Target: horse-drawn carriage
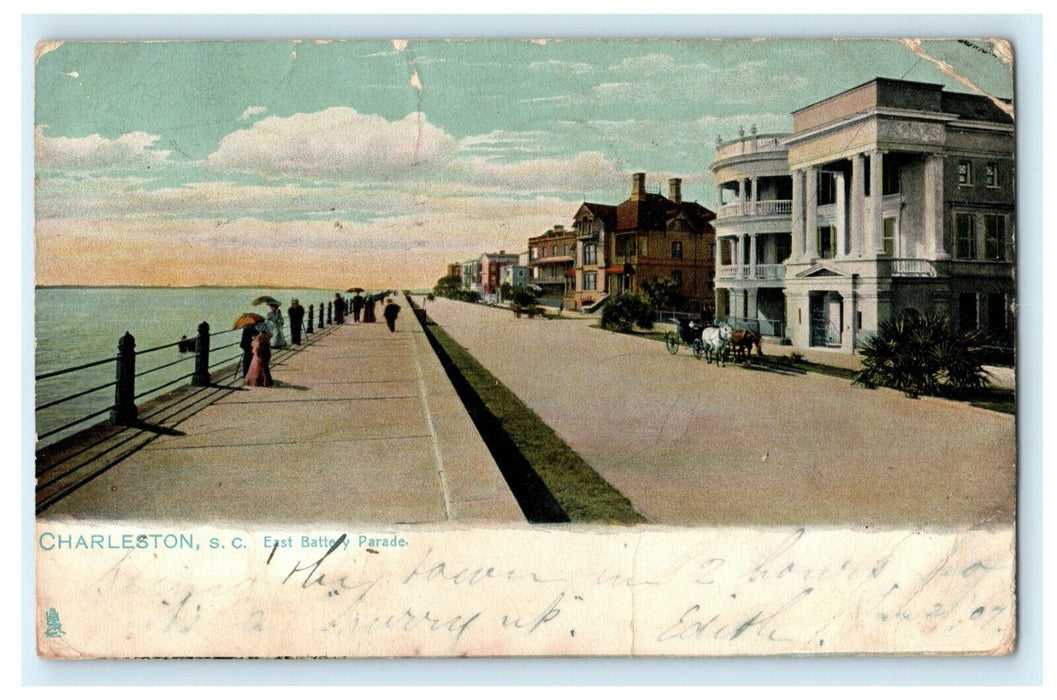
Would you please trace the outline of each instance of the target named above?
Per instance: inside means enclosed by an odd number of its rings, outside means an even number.
[[[695,358],[705,357],[710,364],[713,360],[718,364],[724,365],[729,352],[733,351],[735,361],[748,359],[754,346],[762,357],[761,337],[753,331],[746,329],[733,330],[730,325],[724,324],[717,327],[704,327],[694,319],[681,319],[676,321],[678,328],[678,332],[669,331],[665,333],[665,342],[669,353],[676,354],[681,344],[689,347]]]
[[[702,326],[696,321],[692,319],[676,319],[678,332],[669,331],[665,332],[665,342],[668,352],[673,355],[678,353],[680,345],[685,345],[689,347],[694,357],[699,359],[705,354],[705,347],[701,338]]]

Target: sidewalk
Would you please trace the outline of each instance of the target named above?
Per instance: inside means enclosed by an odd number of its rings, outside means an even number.
[[[239,387],[166,429],[171,433],[154,436],[143,447],[41,513],[42,517],[89,517],[247,523],[369,523],[390,524],[481,521],[518,522],[524,517],[411,311],[406,307],[392,335],[383,323],[334,326],[314,344],[280,357],[271,370],[277,386],[266,388]]]

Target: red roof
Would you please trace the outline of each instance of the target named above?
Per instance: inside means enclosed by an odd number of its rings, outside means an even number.
[[[604,272],[607,274],[625,274],[625,264],[618,264],[616,265],[611,265],[605,268]]]

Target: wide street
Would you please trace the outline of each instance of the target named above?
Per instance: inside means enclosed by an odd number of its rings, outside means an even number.
[[[724,369],[693,358],[685,347],[672,357],[660,342],[599,330],[594,319],[537,320],[515,318],[511,311],[439,299],[427,303],[429,315],[533,410],[651,522],[669,524],[848,525],[865,527],[963,527],[1009,525],[1015,517],[1015,417],[936,398],[911,399],[888,389],[866,390],[841,379],[811,373],[786,374],[727,365]]]

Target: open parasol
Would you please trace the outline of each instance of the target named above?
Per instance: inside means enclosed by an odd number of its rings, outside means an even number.
[[[247,326],[255,325],[264,321],[264,317],[255,313],[242,313],[235,321],[233,325],[234,329],[242,328]]]
[[[360,293],[364,291],[366,291],[362,288],[358,287],[354,287],[346,290],[347,293]]]
[[[252,305],[257,306],[264,304],[273,304],[280,305],[281,303],[273,297],[267,295],[263,295],[258,297],[251,302]]]

